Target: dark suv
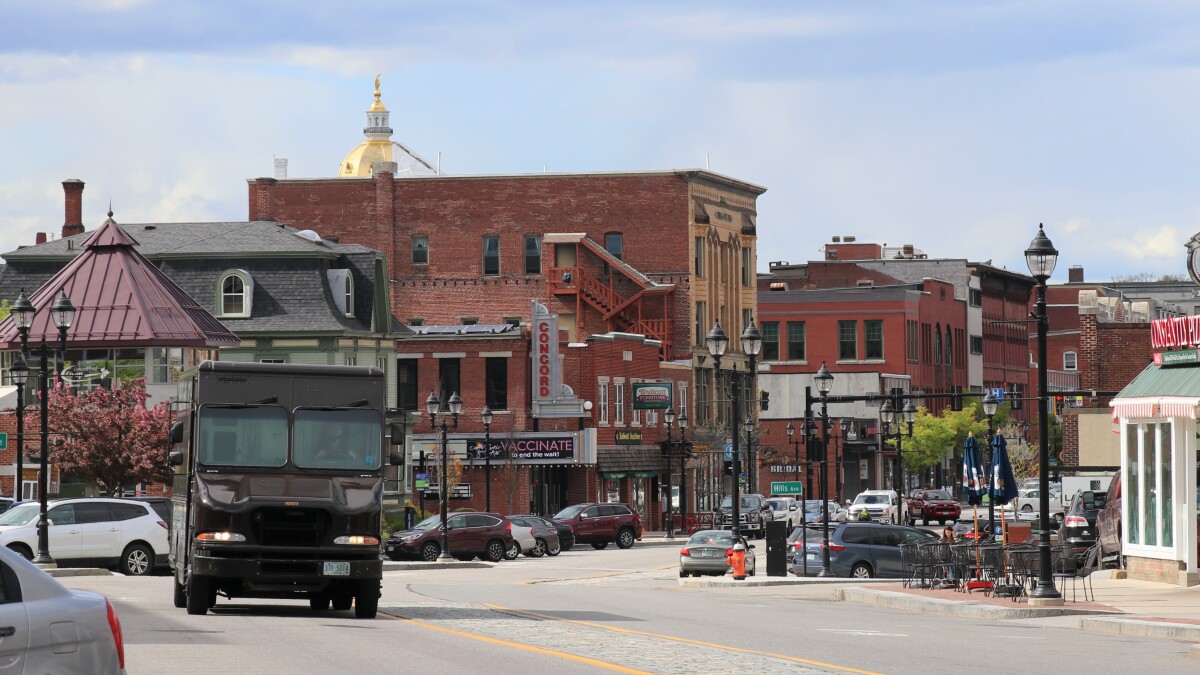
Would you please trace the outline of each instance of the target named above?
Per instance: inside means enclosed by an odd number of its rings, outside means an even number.
[[[580,543],[589,543],[596,549],[602,549],[615,540],[619,548],[627,549],[643,537],[643,528],[640,516],[627,505],[614,503],[600,504],[569,505],[551,518],[555,521],[570,526],[574,531],[576,541]]]
[[[762,494],[742,494],[740,500],[740,531],[743,535],[764,538],[766,523],[774,520],[774,512],[770,504]],[[723,530],[732,529],[732,496],[726,496],[720,504],[718,528]]]
[[[510,521],[497,513],[452,513],[447,520],[450,554],[460,560],[468,560],[477,556],[492,562],[504,560],[505,552],[513,543]],[[423,520],[411,529],[391,534],[386,541],[385,550],[387,556],[392,560],[415,559],[435,561],[441,553],[441,515],[433,515]]]
[[[830,533],[830,570],[834,576],[860,578],[887,577],[901,579],[904,575],[899,548],[902,543],[933,543],[939,540],[938,535],[927,530],[887,524],[863,522],[840,523]],[[816,576],[822,568],[822,533],[820,528],[810,526],[806,556],[808,576]],[[804,575],[804,561],[797,552],[792,562],[792,574]]]
[[[1107,494],[1103,491],[1078,491],[1073,497],[1058,530],[1059,541],[1065,543],[1081,563],[1088,549],[1097,542],[1096,524],[1099,511],[1105,506]]]
[[[1112,566],[1122,567],[1122,543],[1121,528],[1122,490],[1121,471],[1113,476],[1107,490],[1105,503],[1097,515],[1095,523],[1097,542],[1100,546],[1099,557],[1101,564],[1107,564],[1111,562]]]

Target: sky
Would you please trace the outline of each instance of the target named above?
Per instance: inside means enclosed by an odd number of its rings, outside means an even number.
[[[33,243],[36,231],[59,232],[63,221],[62,179],[85,180],[84,225],[98,228],[111,201],[118,223],[241,220],[248,218],[246,179],[271,175],[275,156],[289,159],[289,177],[330,177],[359,141],[377,72],[397,139],[450,174],[622,171],[704,168],[767,188],[758,203],[759,264],[818,260],[834,235],[891,245],[911,244],[932,257],[968,258],[1026,273],[1023,253],[1041,222],[1061,255],[1052,283],[1066,280],[1068,266],[1082,265],[1089,282],[1131,275],[1185,274],[1185,243],[1200,230],[1200,196],[1194,188],[1200,155],[1200,4],[1191,1],[943,0],[732,2],[527,2],[360,0],[352,3],[284,0],[1,0],[0,5],[0,252]]]

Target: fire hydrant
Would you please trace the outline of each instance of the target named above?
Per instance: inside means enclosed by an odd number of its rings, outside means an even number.
[[[743,580],[746,578],[745,563],[745,557],[746,549],[744,544],[739,541],[729,551],[727,557],[727,563],[733,570],[733,580]]]

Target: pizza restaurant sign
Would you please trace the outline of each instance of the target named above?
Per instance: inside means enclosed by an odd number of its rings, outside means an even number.
[[[1159,351],[1164,351],[1200,345],[1200,315],[1187,316],[1158,319],[1151,322],[1151,335],[1152,349]]]

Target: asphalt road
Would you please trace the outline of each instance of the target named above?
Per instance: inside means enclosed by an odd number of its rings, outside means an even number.
[[[378,620],[355,620],[350,612],[311,612],[303,602],[220,600],[208,616],[193,617],[172,606],[170,578],[80,577],[61,579],[70,586],[109,594],[119,612],[124,630],[129,673],[292,673],[535,672],[776,673],[841,672],[947,674],[977,671],[1029,673],[1094,669],[1109,673],[1196,673],[1197,662],[1186,657],[1188,645],[1171,641],[1135,639],[1081,632],[1072,618],[983,622],[898,612],[836,601],[829,587],[799,586],[724,589],[679,587],[674,547],[635,547],[630,550],[578,548],[554,558],[522,559],[492,568],[387,572]]]

